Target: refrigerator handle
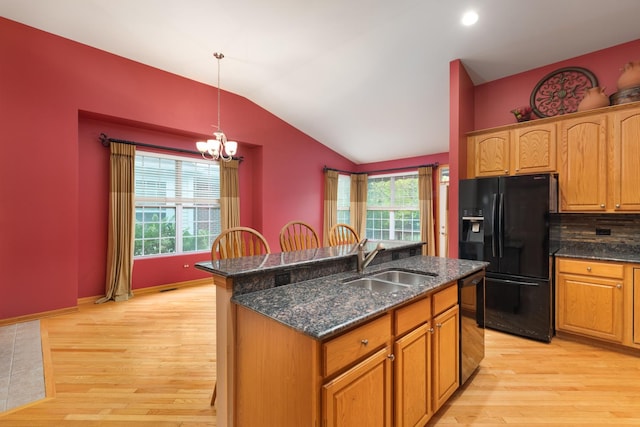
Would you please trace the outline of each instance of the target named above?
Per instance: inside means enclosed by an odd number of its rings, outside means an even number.
[[[491,214],[492,221],[491,225],[492,229],[491,248],[492,246],[492,255],[495,259],[496,255],[496,242],[498,231],[496,226],[497,216],[497,194],[494,192],[492,200],[492,216]]]
[[[499,199],[499,203],[498,216],[499,217],[498,224],[498,235],[499,257],[501,258],[503,257],[504,235],[504,194],[500,193]]]

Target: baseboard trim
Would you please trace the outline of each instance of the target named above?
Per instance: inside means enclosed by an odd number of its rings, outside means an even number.
[[[212,278],[202,278],[204,279],[199,279],[155,286],[137,289],[133,290],[134,297],[142,295],[160,292],[164,292],[170,290],[195,286],[208,285],[213,285],[213,281]],[[104,295],[99,295],[97,296],[85,297],[77,299],[77,304],[80,305],[89,303],[93,303],[100,298],[104,297]]]
[[[628,346],[618,343],[609,342],[595,338],[572,333],[565,331],[556,331],[556,336],[564,339],[583,344],[618,352],[619,353],[623,353],[634,356],[640,356],[640,349]]]
[[[75,307],[70,307],[26,315],[14,317],[12,318],[0,319],[0,326],[4,326],[12,324],[35,320],[72,313],[78,310],[77,306]]]
[[[99,295],[88,297],[78,298],[77,302],[77,306],[36,313],[4,319],[0,319],[0,326],[4,326],[33,320],[37,320],[45,318],[68,314],[78,311],[78,306],[89,303],[93,304],[98,299],[105,295]],[[206,285],[213,285],[212,277],[194,280],[155,286],[133,290],[134,295],[142,295],[166,291],[181,288]]]

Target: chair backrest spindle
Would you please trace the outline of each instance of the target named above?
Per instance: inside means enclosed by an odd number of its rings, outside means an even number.
[[[212,260],[220,259],[235,258],[245,256],[252,256],[270,253],[270,248],[264,236],[256,230],[248,227],[234,227],[222,232],[214,241],[212,245],[211,252]]]
[[[319,239],[316,231],[307,223],[300,221],[291,221],[283,226],[280,232],[280,245],[283,252],[316,248],[319,248]]]
[[[357,232],[348,224],[339,223],[332,226],[332,227],[329,233],[329,242],[330,246],[335,246],[345,244],[359,243],[360,239]]]

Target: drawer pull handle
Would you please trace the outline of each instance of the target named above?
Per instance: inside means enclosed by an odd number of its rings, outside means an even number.
[[[435,330],[434,332],[434,328],[430,328],[429,331],[431,334],[434,334]]]
[[[368,340],[366,339],[362,339],[361,342],[362,345],[367,346],[368,344]]]
[[[622,284],[618,283],[617,285],[616,283],[616,288],[618,289],[622,289]]]
[[[605,208],[605,204],[600,204],[601,209],[602,208]]]
[[[442,324],[441,323],[437,323],[436,326],[436,327],[441,328],[442,326]]]
[[[388,358],[392,363],[395,359],[395,355],[393,354],[391,354],[387,356]]]
[[[620,208],[620,204],[616,204],[616,208]]]
[[[591,272],[592,268],[591,270],[591,267],[587,267],[587,271],[590,272]]]

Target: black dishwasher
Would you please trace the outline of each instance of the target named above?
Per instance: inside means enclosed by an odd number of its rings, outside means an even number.
[[[478,367],[485,354],[484,317],[485,274],[484,270],[465,277],[458,281],[458,292],[460,308],[460,329],[459,333],[460,345],[460,385],[464,384]]]

